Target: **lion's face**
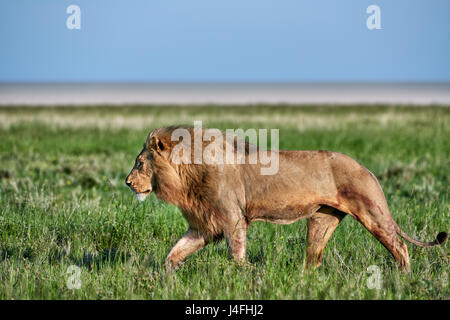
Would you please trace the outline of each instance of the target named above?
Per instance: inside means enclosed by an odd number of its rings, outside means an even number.
[[[154,130],[149,134],[141,152],[137,157],[133,168],[127,177],[125,182],[135,193],[138,200],[143,201],[152,191],[156,192],[158,197],[165,197],[163,193],[158,193],[161,189],[161,183],[166,187],[174,188],[179,187],[179,179],[175,170],[171,165],[170,158],[172,145],[178,143],[171,141],[171,135],[163,129]]]
[[[151,178],[152,180],[152,167],[151,169],[152,154],[149,150],[144,147],[144,148],[141,152],[137,157],[134,166],[129,174],[124,182],[135,192],[137,200],[143,201],[152,191]]]

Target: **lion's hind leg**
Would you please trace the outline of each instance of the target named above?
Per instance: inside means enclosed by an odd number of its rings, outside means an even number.
[[[382,243],[385,248],[393,255],[396,260],[398,265],[408,273],[410,269],[410,265],[407,247],[399,237],[395,229],[395,224],[389,212],[385,213],[377,212],[376,209],[372,210],[368,209],[366,213],[364,209],[357,214],[357,220],[362,223],[367,230],[378,240]]]
[[[337,200],[347,213],[363,224],[366,229],[389,250],[396,260],[399,266],[409,272],[409,259],[407,247],[401,240],[397,234],[396,225],[389,210],[383,191],[375,176],[365,168],[363,176],[356,179],[350,183],[343,184],[338,187],[338,195]]]
[[[326,206],[322,206],[307,220],[308,234],[307,261],[307,267],[311,266],[315,268],[321,265],[323,251],[329,239],[334,231],[346,214],[334,208]]]

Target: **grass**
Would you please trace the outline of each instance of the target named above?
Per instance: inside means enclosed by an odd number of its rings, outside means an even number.
[[[152,128],[172,124],[193,124],[193,120],[203,120],[203,126],[223,128],[280,128],[280,149],[327,149],[349,154],[379,177],[395,221],[414,238],[431,241],[439,231],[449,231],[450,109],[443,107],[319,107],[258,106],[238,107],[105,107],[80,108],[0,108],[0,299],[450,299],[448,280],[449,262],[448,243],[438,247],[420,248],[408,244],[412,270],[408,275],[399,271],[388,251],[356,221],[347,217],[334,233],[325,250],[323,266],[312,273],[304,271],[306,232],[306,220],[285,226],[258,222],[253,224],[248,235],[247,265],[241,266],[232,263],[225,242],[209,246],[188,258],[183,266],[174,273],[164,273],[163,262],[170,249],[188,228],[178,209],[159,200],[153,195],[143,203],[138,203],[124,184],[125,177],[131,168],[147,134]],[[80,268],[81,289],[68,289],[67,282],[73,274],[66,272],[72,264]],[[381,289],[372,289],[367,285],[373,275],[367,270],[372,264],[380,268]]]

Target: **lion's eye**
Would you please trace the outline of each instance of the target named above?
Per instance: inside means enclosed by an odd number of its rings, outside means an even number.
[[[137,167],[140,171],[143,167],[143,162],[139,161],[137,164]]]

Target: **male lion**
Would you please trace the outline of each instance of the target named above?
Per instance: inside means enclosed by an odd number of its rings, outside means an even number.
[[[238,261],[245,261],[247,227],[254,221],[266,221],[282,224],[292,223],[302,218],[307,218],[308,235],[307,264],[316,267],[321,264],[322,254],[327,242],[335,229],[346,215],[350,215],[359,222],[390,251],[401,268],[409,272],[410,265],[407,248],[398,235],[414,244],[425,247],[440,244],[446,240],[448,233],[440,232],[434,242],[421,242],[411,238],[401,230],[392,217],[382,190],[375,176],[368,170],[347,155],[329,151],[266,151],[278,152],[279,166],[278,173],[271,175],[260,175],[261,163],[251,164],[206,164],[180,163],[173,160],[173,151],[178,142],[172,140],[172,134],[178,127],[154,129],[148,136],[142,150],[136,159],[135,165],[126,179],[126,183],[141,201],[153,191],[161,199],[179,207],[189,225],[189,229],[171,250],[166,260],[166,268],[177,267],[186,257],[202,248],[209,242],[225,237],[230,248],[232,256]],[[252,152],[246,142],[245,158],[249,158]],[[190,138],[194,139],[194,128],[183,128],[190,133]],[[232,141],[225,139],[223,145],[236,142],[237,138]],[[203,136],[210,129],[202,129]],[[202,141],[205,148],[210,142]],[[233,152],[237,153],[238,149],[234,146]],[[193,147],[194,141],[187,141]]]

